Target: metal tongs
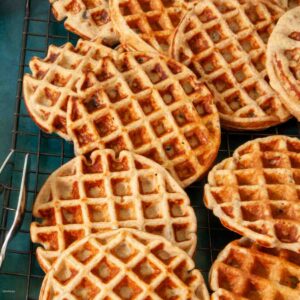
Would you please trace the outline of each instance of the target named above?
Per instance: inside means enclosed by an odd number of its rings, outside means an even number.
[[[12,224],[5,237],[2,246],[1,244],[0,259],[0,269],[4,260],[6,252],[7,247],[9,242],[18,230],[22,222],[24,214],[26,203],[26,178],[29,158],[29,154],[26,154],[24,160],[23,166],[22,175],[20,186],[20,190],[19,192],[17,205],[16,209],[10,209],[14,211],[15,211],[14,219]],[[0,168],[0,181],[5,169],[13,155],[15,150],[11,150],[11,151],[4,161]],[[7,187],[1,182],[4,189]]]

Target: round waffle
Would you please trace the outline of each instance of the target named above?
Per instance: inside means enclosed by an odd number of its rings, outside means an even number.
[[[115,51],[103,45],[101,39],[92,42],[88,41],[79,40],[75,49],[72,44],[68,43],[60,47],[50,45],[47,56],[44,60],[34,57],[30,61],[29,66],[33,75],[25,74],[23,81],[23,86],[24,100],[28,110],[33,119],[40,128],[49,133],[55,132],[65,139],[69,139],[66,127],[66,113],[68,100],[71,95],[75,96],[93,87],[93,83],[88,80],[87,71],[95,71],[99,66],[99,58]]]
[[[269,85],[265,62],[265,53],[269,36],[275,25],[276,20],[284,13],[284,9],[268,1],[249,1],[205,0],[196,5],[192,11],[188,12],[176,30],[171,49],[172,56],[189,67],[199,77],[207,82],[215,98],[215,102],[219,112],[222,125],[227,128],[247,130],[257,130],[278,124],[287,120],[290,116],[282,104],[280,97]]]
[[[124,148],[152,159],[167,168],[178,182],[183,186],[187,186],[204,174],[211,165],[216,157],[220,141],[220,130],[218,114],[211,94],[204,84],[196,80],[194,75],[189,69],[170,58],[152,53],[136,52],[126,52],[116,56],[103,58],[99,69],[96,75],[90,74],[90,81],[99,81],[99,89],[89,90],[82,98],[74,97],[70,98],[67,117],[68,133],[74,143],[76,154],[85,154],[97,148],[110,148],[118,152]]]
[[[282,96],[282,100],[284,104],[290,112],[292,114],[300,121],[300,42],[300,7],[297,7],[288,11],[285,15],[281,17],[271,35],[269,41],[267,51],[267,68],[271,86]]]
[[[276,300],[299,299],[300,295],[300,255],[292,251],[275,248],[264,248],[244,238],[234,241],[227,245],[223,251],[219,254],[210,271],[210,284],[211,288],[214,292],[211,297],[212,300]]]
[[[208,183],[205,187],[204,200],[207,207],[212,210],[226,227],[256,241],[260,244],[267,247],[280,247],[300,253],[300,202],[299,198],[300,192],[300,143],[299,139],[282,136],[271,136],[250,141],[236,149],[232,157],[224,160],[213,168],[208,177]]]
[[[200,271],[196,270],[193,260],[184,252],[163,238],[135,230],[121,229],[103,233],[93,234],[75,243],[69,248],[63,252],[45,278],[42,287],[39,300],[60,299],[76,299],[80,300],[95,299],[161,299],[170,300],[174,299],[183,300],[209,300],[209,295]]]
[[[71,243],[92,233],[105,231],[118,228],[134,228],[166,237],[168,240],[186,251],[189,255],[193,255],[196,245],[196,218],[187,195],[165,169],[154,162],[146,158],[127,151],[122,151],[117,158],[113,150],[97,150],[92,153],[89,161],[83,156],[76,157],[61,167],[50,176],[39,193],[33,208],[33,216],[42,219],[41,223],[33,222],[30,229],[32,241],[40,244],[45,248],[38,248],[37,253],[38,260],[43,270],[47,271],[53,262]]]
[[[154,49],[162,53],[167,54],[176,28],[183,17],[188,8],[192,6],[195,1],[171,0],[110,0],[111,17],[114,27],[120,36],[121,42],[129,48],[135,49],[139,51],[153,51]]]
[[[105,40],[109,44],[114,44],[118,39],[111,22],[109,9],[108,5],[108,1],[104,0],[50,0],[52,7],[52,11],[56,19],[59,21],[65,20],[64,24],[66,29],[82,37],[82,38],[91,40],[97,37]]]

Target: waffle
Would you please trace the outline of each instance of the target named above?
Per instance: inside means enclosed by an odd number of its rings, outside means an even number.
[[[295,8],[295,7],[300,5],[300,0],[272,0],[272,2],[273,2],[280,5],[285,9],[290,9]]]
[[[165,239],[154,235],[131,229],[121,229],[103,233],[93,234],[75,243],[62,254],[46,276],[41,289],[40,300],[61,299],[76,299],[80,300],[97,299],[140,299],[190,300],[194,299],[209,300],[209,295],[200,271],[196,270],[194,263],[188,255]]]
[[[169,241],[186,251],[189,255],[193,255],[196,245],[196,218],[188,197],[166,170],[154,162],[146,158],[123,150],[117,158],[113,150],[97,150],[91,154],[90,161],[83,156],[77,157],[61,167],[50,176],[42,188],[35,202],[32,215],[43,220],[39,223],[34,221],[31,226],[31,238],[33,242],[41,244],[44,248],[37,249],[37,258],[43,270],[47,271],[53,262],[72,242],[92,233],[105,231],[120,228],[134,228],[166,237]]]
[[[299,198],[300,192],[300,143],[299,139],[282,136],[271,136],[248,142],[236,149],[231,158],[226,159],[212,169],[208,177],[208,183],[205,187],[204,199],[207,207],[213,211],[215,215],[219,217],[224,226],[236,232],[253,240],[266,247],[280,247],[300,253],[300,202]]]
[[[270,37],[267,50],[267,69],[271,85],[281,96],[284,104],[292,115],[294,115],[300,121],[300,6],[293,9],[288,11],[285,15],[281,17]]]
[[[68,43],[60,47],[50,45],[46,59],[42,59],[35,57],[32,58],[29,65],[33,75],[25,74],[23,81],[23,88],[24,100],[28,110],[33,119],[40,128],[49,133],[55,132],[64,138],[68,140],[66,125],[66,117],[67,103],[70,96],[75,96],[83,92],[92,87],[91,82],[87,83],[87,72],[90,70],[96,70],[99,66],[99,58],[115,51],[103,45],[101,40],[97,38],[94,42],[79,40],[75,49],[72,44]]]
[[[222,126],[233,129],[242,130],[254,130],[263,129],[286,121],[290,116],[282,104],[280,97],[269,85],[265,62],[266,44],[277,19],[284,13],[284,9],[268,1],[258,0],[254,2],[248,1],[205,0],[196,5],[194,9],[187,13],[177,29],[171,48],[172,56],[189,67],[197,76],[207,82],[215,98],[215,102],[219,112]]]
[[[50,0],[53,14],[58,21],[66,20],[64,24],[66,29],[78,35],[84,39],[92,40],[97,37],[105,40],[109,44],[113,44],[118,41],[116,33],[114,32],[110,17],[110,14],[108,5],[108,1],[104,0]]]
[[[139,51],[153,51],[154,49],[164,54],[168,54],[169,48],[176,28],[186,12],[188,8],[192,6],[196,1],[170,0],[110,0],[111,17],[114,27],[120,36],[121,42],[129,48],[135,49]]]
[[[224,250],[220,253],[213,265],[210,272],[210,284],[211,288],[214,292],[211,298],[213,300],[284,300],[299,299],[300,295],[300,255],[292,251],[275,248],[265,248],[243,238],[232,242],[226,246]]]
[[[214,160],[217,153],[220,141],[220,129],[218,116],[211,94],[206,86],[197,80],[190,70],[172,59],[148,52],[127,52],[114,57],[105,57],[102,62],[102,67],[97,73],[96,78],[92,74],[90,81],[100,80],[98,89],[88,92],[81,98],[73,97],[69,100],[67,121],[68,125],[68,133],[74,143],[76,154],[85,154],[97,148],[110,148],[118,152],[124,148],[152,159],[167,168],[178,182],[183,186],[187,186],[204,174]]]

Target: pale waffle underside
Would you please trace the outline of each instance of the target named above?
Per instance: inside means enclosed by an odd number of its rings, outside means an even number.
[[[270,37],[267,52],[267,68],[270,79],[270,83],[275,90],[282,96],[282,100],[291,114],[295,116],[300,121],[300,6],[289,11],[280,19]]]
[[[158,51],[167,55],[176,28],[183,17],[189,6],[192,6],[192,2],[180,0],[125,0],[110,0],[111,17],[115,28],[119,34],[122,44],[139,51]]]
[[[133,228],[163,236],[171,242],[186,251],[189,255],[193,255],[196,245],[196,218],[187,195],[170,175],[161,166],[146,158],[123,150],[117,158],[113,150],[97,150],[91,154],[90,161],[83,156],[77,157],[61,167],[50,176],[39,193],[33,208],[33,216],[42,219],[41,223],[33,222],[30,229],[32,241],[40,244],[44,247],[37,249],[37,258],[42,268],[47,271],[55,260],[71,243],[92,233],[106,231],[119,228]]]
[[[49,133],[56,133],[68,140],[66,118],[67,103],[70,96],[80,95],[80,93],[85,93],[87,89],[92,88],[91,83],[88,83],[87,72],[96,70],[99,66],[99,61],[100,57],[105,56],[109,53],[115,52],[111,48],[105,47],[99,39],[92,42],[79,40],[75,49],[69,42],[61,47],[50,45],[46,58],[42,59],[35,57],[32,58],[29,65],[33,75],[25,74],[23,82],[24,101],[30,114],[35,122],[40,128]]]
[[[216,157],[220,141],[220,128],[218,114],[211,94],[206,86],[195,78],[194,74],[184,66],[169,58],[151,53],[139,52],[126,52],[113,57],[106,57],[101,62],[101,66],[95,75],[90,74],[90,82],[97,82],[95,89],[89,89],[82,98],[74,97],[69,101],[67,121],[69,135],[74,143],[76,154],[86,154],[97,148],[110,148],[118,152],[123,149],[129,150],[150,158],[165,167],[182,186],[186,186],[195,181],[205,173]]]
[[[224,250],[220,253],[213,265],[210,272],[210,284],[211,288],[214,292],[211,299],[216,300],[275,300],[298,299],[300,294],[300,255],[291,251],[272,248],[264,248],[244,238],[232,242],[226,246]]]
[[[184,300],[209,300],[209,295],[201,274],[195,267],[194,263],[188,255],[165,239],[160,237],[134,230],[123,229],[104,233],[91,235],[75,243],[62,253],[52,269],[47,273],[42,286],[40,300],[52,299],[54,295],[60,299],[62,298],[71,300],[80,299],[134,299],[138,300],[147,299],[162,299],[169,300],[173,299]]]
[[[84,39],[92,40],[96,38],[100,38],[106,41],[107,44],[113,44],[118,41],[116,33],[114,32],[110,17],[110,14],[108,5],[108,1],[104,0],[50,0],[52,7],[52,11],[56,19],[59,21],[65,20],[64,26],[65,24],[66,29],[78,35]]]
[[[275,26],[275,22],[285,11],[279,6],[263,0],[257,1],[253,5],[253,1],[237,1],[213,0],[211,1],[201,1],[194,9],[187,13],[177,29],[171,48],[172,56],[189,67],[200,78],[207,82],[215,98],[215,102],[219,112],[222,125],[227,128],[247,130],[254,130],[266,128],[286,121],[290,116],[282,104],[280,97],[269,85],[265,62],[266,45],[270,34]]]
[[[208,177],[208,183],[205,187],[204,201],[207,207],[213,211],[215,215],[219,217],[224,226],[267,247],[280,247],[298,252],[300,252],[300,202],[299,198],[300,192],[300,143],[299,139],[282,136],[270,136],[270,137],[253,140],[236,149],[232,157],[224,160],[213,168]]]

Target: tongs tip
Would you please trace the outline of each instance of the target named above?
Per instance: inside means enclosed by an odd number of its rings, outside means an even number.
[[[25,155],[23,167],[22,176],[20,187],[19,197],[18,198],[18,202],[14,218],[12,226],[11,226],[6,235],[0,251],[0,269],[2,265],[2,264],[4,260],[8,243],[12,237],[13,237],[20,225],[21,225],[25,209],[26,201],[26,194],[25,190],[26,186],[26,177],[28,165],[29,155],[27,152]],[[11,150],[11,151],[6,158],[4,162],[0,168],[0,175],[9,161],[11,157],[15,150]]]

